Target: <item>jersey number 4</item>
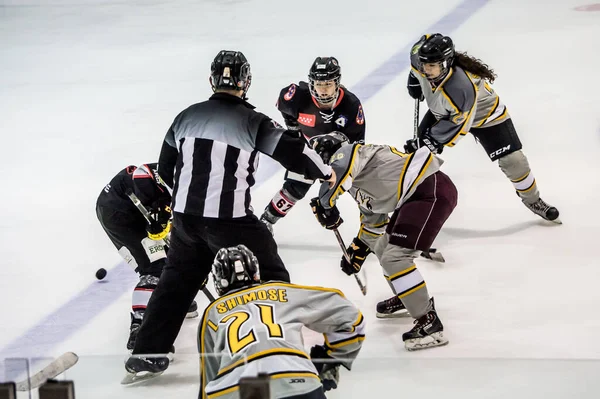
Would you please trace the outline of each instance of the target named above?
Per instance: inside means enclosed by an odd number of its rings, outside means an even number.
[[[220,324],[229,324],[227,328],[227,339],[230,352],[232,356],[246,348],[248,346],[258,341],[253,327],[249,332],[241,337],[241,326],[253,317],[248,311],[239,311],[228,315],[219,321]],[[251,304],[259,308],[260,321],[266,328],[269,338],[284,338],[282,326],[275,322],[274,306],[263,304]]]

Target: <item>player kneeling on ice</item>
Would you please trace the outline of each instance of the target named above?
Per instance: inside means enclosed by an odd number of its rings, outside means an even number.
[[[97,199],[96,210],[97,216],[104,230],[123,258],[141,277],[133,292],[130,333],[126,349],[132,350],[150,297],[158,282],[166,261],[166,255],[164,239],[170,231],[171,204],[171,195],[157,173],[157,163],[148,163],[138,167],[131,165],[120,171],[104,188]],[[150,224],[133,203],[129,196],[132,192],[148,210],[151,216]],[[194,301],[188,311],[187,317],[197,317],[197,306]]]
[[[336,229],[343,221],[336,206],[337,197],[348,190],[358,204],[361,215],[361,226],[357,236],[347,250],[351,263],[342,257],[341,268],[348,275],[359,272],[368,254],[374,251],[395,295],[390,299],[377,304],[378,315],[408,312],[416,320],[414,328],[403,334],[403,340],[408,351],[447,344],[448,342],[443,335],[443,326],[435,310],[433,298],[430,299],[424,279],[416,268],[414,259],[420,252],[429,248],[445,222],[457,204],[457,190],[449,177],[439,170],[443,161],[424,147],[411,154],[405,154],[388,145],[373,145],[349,144],[347,138],[338,131],[311,138],[311,145],[324,161],[330,164],[336,173],[336,183],[324,182],[321,186],[319,196],[311,200],[312,209],[319,222],[327,229]]]
[[[271,398],[325,399],[324,391],[337,388],[340,364],[349,370],[361,347],[364,337],[365,321],[360,311],[336,289],[305,286],[275,281],[261,282],[257,259],[247,247],[239,245],[218,251],[211,269],[217,293],[221,296],[205,310],[199,328],[199,349],[201,353],[201,398],[219,397],[224,399],[239,398],[240,377],[256,376],[259,372],[268,374]],[[325,344],[312,347],[310,354],[304,348],[301,330],[303,326],[324,334]]]

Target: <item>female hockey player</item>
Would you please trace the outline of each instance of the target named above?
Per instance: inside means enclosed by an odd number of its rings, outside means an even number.
[[[259,371],[268,372],[271,398],[325,399],[324,391],[337,388],[340,366],[350,369],[364,341],[365,321],[361,313],[339,290],[327,288],[303,286],[275,281],[261,282],[258,261],[251,251],[242,245],[219,250],[212,266],[212,275],[219,298],[205,310],[199,328],[199,347],[201,354],[201,398],[219,397],[225,399],[243,397],[240,377],[255,375]],[[325,335],[325,344],[313,346],[309,355],[304,348],[302,326]]]
[[[342,257],[341,268],[348,275],[359,272],[368,254],[374,251],[395,294],[393,298],[377,305],[378,312],[384,311],[383,307],[406,310],[416,320],[413,328],[402,336],[407,350],[416,350],[448,344],[448,340],[443,336],[443,326],[435,310],[433,299],[430,299],[424,279],[413,262],[419,252],[428,249],[457,204],[457,190],[449,177],[439,170],[443,161],[430,152],[427,147],[423,147],[410,154],[406,154],[386,145],[373,145],[349,144],[347,138],[338,131],[311,139],[311,144],[324,161],[328,161],[335,172],[336,180],[333,185],[327,182],[321,184],[319,196],[311,200],[312,209],[319,222],[327,229],[336,229],[342,222],[336,203],[339,196],[346,191],[350,193],[358,204],[361,216],[361,226],[358,233],[347,250],[351,262]]]
[[[317,57],[311,66],[308,77],[308,83],[303,81],[298,84],[292,84],[282,89],[277,102],[277,106],[282,115],[289,130],[297,131],[301,135],[308,139],[317,135],[337,131],[344,133],[352,142],[364,142],[366,125],[364,114],[360,100],[351,92],[341,84],[341,69],[336,57]],[[286,171],[283,187],[277,192],[265,209],[261,219],[272,233],[272,225],[282,218],[286,216],[294,205],[305,196],[314,182],[294,172]]]
[[[422,146],[427,146],[433,153],[441,153],[444,146],[453,147],[459,139],[470,131],[482,146],[492,161],[498,160],[499,167],[512,183],[518,195],[526,207],[536,214],[547,220],[560,223],[558,210],[541,199],[538,188],[527,159],[522,150],[522,146],[507,109],[491,86],[496,77],[494,71],[480,61],[463,53],[455,51],[451,38],[438,33],[431,35],[425,35],[413,46],[410,57],[412,66],[408,79],[408,93],[415,99],[425,100],[429,108],[420,125],[418,138],[407,140],[404,151],[411,152]]]
[[[133,292],[130,333],[126,349],[132,350],[150,297],[156,286],[166,261],[165,244],[163,240],[170,230],[170,208],[171,196],[156,171],[157,163],[149,163],[138,167],[131,165],[120,171],[104,188],[97,199],[96,210],[98,219],[109,238],[125,261],[140,275],[140,279]],[[149,224],[127,195],[132,191],[149,210],[153,223]],[[197,306],[195,302],[189,308],[187,317],[197,317]]]

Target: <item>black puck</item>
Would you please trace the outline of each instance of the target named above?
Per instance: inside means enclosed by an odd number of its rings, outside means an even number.
[[[98,280],[101,280],[105,278],[107,274],[107,273],[106,269],[102,268],[98,269],[95,275]]]

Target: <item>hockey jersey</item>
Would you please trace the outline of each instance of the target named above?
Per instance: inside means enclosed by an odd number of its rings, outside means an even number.
[[[157,163],[147,163],[139,166],[129,165],[114,176],[101,192],[97,200],[97,205],[106,208],[114,209],[121,212],[138,214],[139,210],[134,206],[127,194],[129,192],[133,192],[147,208],[160,208],[170,204],[171,200],[171,196],[166,185],[157,173]]]
[[[382,234],[388,219],[388,215],[399,207],[410,198],[420,183],[426,178],[439,170],[444,161],[423,147],[410,154],[406,154],[389,145],[365,145],[356,144],[352,145],[344,145],[332,156],[330,163],[336,174],[336,182],[332,185],[328,182],[323,182],[320,188],[319,197],[321,204],[326,208],[332,208],[340,195],[347,191],[358,204],[361,215],[361,227],[358,235],[365,243],[370,244],[372,238],[377,238]]]
[[[507,110],[487,80],[464,70],[458,66],[451,67],[446,77],[437,85],[432,85],[427,78],[421,71],[421,66],[418,56],[418,50],[422,44],[421,40],[413,46],[411,53],[411,69],[413,74],[418,80],[429,109],[438,120],[431,128],[430,135],[440,143],[452,147],[472,128],[481,128],[496,125],[510,117]]]
[[[301,330],[303,326],[324,334],[329,355],[349,369],[357,355],[365,337],[365,321],[359,310],[338,290],[328,288],[304,286],[277,282],[269,282],[230,293],[216,300],[205,309],[199,328],[199,350],[201,354],[201,378],[200,399],[219,397],[223,399],[237,397],[240,378],[265,373],[269,375],[273,397],[286,397],[311,392],[321,385],[317,372],[304,346]]]
[[[360,100],[354,94],[344,87],[340,87],[339,95],[333,109],[320,109],[309,90],[308,83],[301,81],[298,85],[292,84],[282,89],[277,102],[277,107],[282,114],[288,127],[301,130],[305,137],[309,138],[334,131],[342,132],[349,138],[350,142],[364,142],[366,125],[364,113]]]

